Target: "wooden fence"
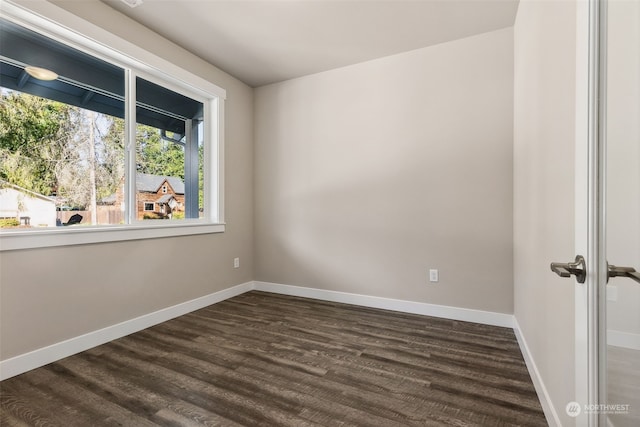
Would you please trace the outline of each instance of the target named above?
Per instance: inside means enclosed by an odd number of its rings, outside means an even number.
[[[97,206],[97,223],[101,225],[112,224],[120,224],[124,222],[124,214],[119,207],[111,206]],[[87,210],[57,211],[56,213],[58,222],[65,225],[73,215],[78,214],[82,216],[81,224],[92,224],[92,212]]]

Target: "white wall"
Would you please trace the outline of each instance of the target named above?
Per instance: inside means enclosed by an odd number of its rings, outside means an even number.
[[[72,15],[61,9],[52,16],[51,4],[40,1],[22,1],[23,6],[78,30],[91,27],[89,21],[164,58],[177,64],[227,90],[225,130],[225,177],[226,233],[220,234],[14,251],[0,252],[0,360],[6,359],[230,287],[253,279],[253,91],[248,86],[116,12],[101,2],[88,0],[81,2],[62,2],[63,6],[77,15]],[[233,257],[241,257],[241,268],[233,269]]]
[[[259,88],[255,91],[255,251],[257,280],[512,314],[512,160],[513,34],[509,28]],[[428,283],[428,268],[440,269],[440,283]]]
[[[575,400],[574,305],[574,281],[560,278],[550,271],[549,264],[553,261],[569,262],[574,259],[574,217],[576,43],[576,3],[567,1],[547,2],[532,0],[521,0],[514,29],[514,229],[514,313],[553,405],[564,426],[575,425],[575,420],[566,416],[565,407],[568,402]]]

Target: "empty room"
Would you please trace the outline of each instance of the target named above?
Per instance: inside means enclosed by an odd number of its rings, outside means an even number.
[[[154,426],[640,426],[640,1],[630,0],[3,0],[0,6],[0,426]]]

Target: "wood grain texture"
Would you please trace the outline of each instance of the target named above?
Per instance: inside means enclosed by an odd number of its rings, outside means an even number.
[[[21,375],[0,383],[1,426],[153,426],[390,426],[474,425],[491,426],[544,426],[546,422],[512,329],[252,291]]]

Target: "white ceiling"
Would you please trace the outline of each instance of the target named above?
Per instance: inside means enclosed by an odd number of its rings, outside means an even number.
[[[108,5],[248,84],[255,87],[445,42],[510,26],[514,23],[518,0],[381,0],[375,1],[353,0],[292,0],[284,1],[262,0],[145,0],[141,6],[132,9],[120,0],[100,0]]]

